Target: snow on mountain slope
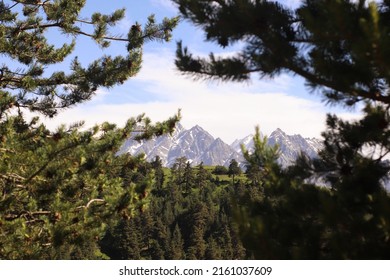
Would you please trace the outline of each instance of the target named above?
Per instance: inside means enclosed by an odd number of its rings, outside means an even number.
[[[209,133],[204,130],[199,126],[195,126],[189,130],[185,130],[181,133],[179,135],[176,142],[171,148],[168,154],[168,165],[171,166],[174,162],[176,158],[181,157],[185,157],[190,160],[194,164],[198,164],[200,155],[210,146],[214,139]]]
[[[318,151],[322,148],[322,144],[321,140],[314,138],[304,138],[300,135],[288,135],[280,129],[278,127],[268,138],[268,144],[273,146],[278,144],[280,151],[280,156],[278,161],[281,165],[285,167],[293,163],[300,153],[304,153],[312,158],[318,156]],[[234,141],[231,145],[236,152],[241,152],[241,144],[243,144],[250,152],[253,148],[253,135],[250,135],[242,139]]]
[[[311,158],[316,157],[318,153],[318,149],[314,147],[304,138],[300,135],[288,135],[279,128],[272,132],[268,140],[268,144],[273,146],[274,145],[278,145],[280,150],[280,154],[279,161],[282,166],[286,166],[291,165],[294,161],[302,152]]]
[[[186,157],[194,166],[202,162],[206,165],[223,165],[228,166],[231,159],[235,159],[240,162],[244,162],[241,152],[241,144],[245,145],[250,151],[253,147],[253,135],[249,135],[244,138],[236,140],[230,146],[218,138],[216,139],[201,127],[197,125],[188,130],[184,129],[179,123],[175,131],[172,135],[165,135],[148,141],[138,142],[130,138],[122,146],[118,154],[129,153],[134,155],[144,153],[147,160],[151,161],[158,155],[162,160],[164,166],[172,166],[177,158],[182,157]],[[315,157],[322,146],[320,139],[310,138],[304,138],[300,135],[288,135],[280,129],[276,129],[268,138],[268,142],[271,146],[276,144],[280,147],[281,155],[278,161],[284,166],[289,166],[296,158],[300,152],[304,152],[310,157]]]
[[[249,149],[253,147],[253,134],[250,134],[242,139],[238,139],[236,140],[230,145],[236,153],[241,154],[241,146],[242,144]]]

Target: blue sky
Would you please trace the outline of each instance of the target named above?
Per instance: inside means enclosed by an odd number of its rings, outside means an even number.
[[[194,54],[206,55],[211,51],[225,56],[239,50],[239,45],[220,50],[215,44],[205,42],[203,31],[184,21],[174,30],[172,42],[166,43],[149,43],[145,45],[143,67],[139,74],[122,85],[109,89],[100,89],[94,99],[86,103],[65,111],[52,120],[43,119],[51,129],[62,123],[70,123],[82,120],[86,120],[86,126],[108,121],[123,125],[128,118],[144,113],[155,121],[161,121],[174,114],[180,107],[183,116],[182,123],[187,129],[197,124],[203,127],[213,135],[229,143],[254,132],[254,127],[259,124],[263,133],[269,134],[278,127],[290,134],[301,134],[306,137],[319,137],[325,126],[325,116],[327,112],[335,112],[348,119],[358,116],[356,112],[327,107],[321,102],[321,98],[308,92],[302,79],[286,75],[282,75],[273,79],[260,80],[257,75],[253,75],[252,81],[246,84],[207,82],[196,82],[180,74],[174,67],[174,55],[177,41],[181,40]],[[136,21],[143,23],[150,14],[155,14],[158,21],[166,17],[173,17],[179,13],[169,0],[133,0],[93,1],[89,0],[84,11],[85,15],[97,10],[107,13],[119,8],[126,8],[126,17],[112,33],[117,34],[126,34],[129,27]],[[103,51],[92,44],[90,39],[81,39],[74,53],[85,63],[104,54],[119,54],[125,52],[125,44],[115,43],[108,49]],[[286,0],[287,5],[296,5],[296,0]]]

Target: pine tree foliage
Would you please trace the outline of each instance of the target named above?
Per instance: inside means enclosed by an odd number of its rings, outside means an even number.
[[[240,175],[242,172],[241,168],[239,166],[238,162],[234,159],[233,158],[230,162],[228,169],[228,173],[229,177],[232,177],[232,182],[234,186],[235,183],[235,177],[236,175]]]
[[[224,166],[219,165],[215,166],[215,167],[212,173],[216,175],[227,175],[228,173],[228,169]]]
[[[267,143],[267,137],[262,138],[260,135],[260,131],[259,127],[256,127],[255,134],[253,138],[254,144],[254,152],[249,152],[243,144],[241,148],[246,162],[246,172],[249,178],[254,185],[262,185],[270,177],[268,177],[272,169],[279,168],[276,162],[278,155],[279,151],[277,146],[270,147]],[[233,169],[234,165],[234,161],[232,167]]]
[[[378,131],[375,127],[388,121],[388,111],[381,106],[374,107],[367,105],[363,119],[352,122],[347,122],[330,115],[327,122],[328,129],[324,133],[324,147],[318,158],[311,160],[303,154],[295,164],[283,170],[277,163],[277,148],[266,146],[266,138],[260,138],[258,130],[254,137],[254,151],[243,150],[247,165],[247,179],[246,188],[239,190],[236,197],[235,218],[238,222],[240,235],[248,255],[258,259],[389,259],[390,207],[390,197],[383,184],[388,180],[390,167],[388,161],[383,159],[388,153],[388,134],[386,125]]]
[[[86,0],[68,1],[64,0],[42,1],[0,1],[0,53],[14,63],[0,64],[0,85],[2,98],[0,118],[8,108],[26,108],[52,117],[61,109],[89,100],[95,95],[97,89],[103,87],[109,88],[122,83],[139,72],[141,66],[143,43],[153,40],[169,41],[171,37],[171,32],[178,22],[178,18],[164,19],[162,23],[157,23],[154,16],[150,16],[144,27],[137,23],[131,27],[126,37],[119,37],[110,34],[110,28],[119,22],[125,15],[125,9],[118,10],[108,15],[94,13],[88,18],[81,17],[81,12],[86,3]],[[82,65],[77,56],[73,57],[68,71],[49,71],[47,65],[61,65],[73,53],[79,36],[89,37],[97,43],[102,49],[107,49],[112,41],[118,41],[126,44],[125,54],[116,56],[105,55],[93,61],[88,65]],[[48,32],[56,32],[64,38],[68,36],[73,39],[70,43],[64,40],[62,47],[58,47],[50,42],[47,37]]]
[[[123,38],[110,35],[109,29],[124,17],[124,10],[119,10],[110,15],[93,13],[88,20],[79,14],[87,1],[0,1],[0,52],[7,60],[0,67],[0,259],[86,259],[107,258],[101,253],[98,243],[105,234],[106,230],[122,219],[127,219],[136,213],[146,209],[147,196],[154,183],[154,174],[149,174],[137,180],[129,179],[142,172],[143,159],[139,157],[117,156],[116,153],[123,142],[132,132],[137,132],[140,139],[171,132],[179,118],[178,114],[164,122],[152,124],[150,119],[143,115],[129,119],[123,128],[118,128],[115,124],[103,123],[89,129],[82,128],[83,122],[68,126],[61,126],[52,132],[36,117],[29,121],[24,116],[24,110],[53,116],[59,111],[88,100],[102,87],[108,88],[121,83],[138,73],[141,65],[143,44],[151,40],[168,41],[171,36],[171,30],[176,26],[178,18],[166,19],[157,24],[153,16],[149,17],[145,27],[135,24],[129,29],[128,36]],[[113,40],[125,43],[124,55],[113,57],[106,55],[85,66],[74,56],[69,71],[48,71],[55,66],[61,68],[76,46],[78,37],[89,37],[105,50]],[[50,43],[50,32],[54,32],[73,39],[59,47]],[[137,246],[126,241],[121,246]],[[122,223],[123,228],[129,226]]]
[[[272,77],[285,72],[303,77],[312,90],[320,91],[328,102],[341,102],[349,107],[360,100],[374,100],[390,105],[389,84],[389,42],[390,1],[352,1],[348,0],[338,1],[302,1],[296,9],[289,8],[277,1],[255,0],[190,1],[186,0],[174,0],[184,17],[203,29],[206,33],[206,39],[224,48],[238,42],[243,44],[242,50],[230,57],[217,57],[212,52],[208,58],[196,58],[178,42],[176,65],[179,70],[196,78],[242,81],[250,79],[252,73],[257,73],[262,77]]]
[[[390,229],[389,194],[383,187],[388,184],[390,167],[388,157],[390,151],[389,138],[389,118],[390,90],[389,62],[390,38],[389,34],[390,1],[349,1],[302,0],[296,9],[290,8],[277,1],[255,0],[209,1],[175,0],[183,16],[205,31],[207,40],[225,48],[238,42],[244,47],[231,57],[218,57],[212,54],[207,58],[194,57],[179,41],[177,50],[176,65],[180,71],[197,79],[216,79],[224,81],[245,81],[251,78],[253,73],[258,73],[261,77],[274,77],[284,72],[303,77],[310,91],[321,93],[327,103],[353,106],[363,101],[362,118],[355,121],[345,121],[334,115],[328,115],[324,136],[324,148],[317,159],[311,160],[302,154],[293,166],[283,170],[276,162],[277,151],[265,145],[266,141],[256,134],[254,139],[255,147],[253,152],[243,151],[247,166],[246,174],[250,182],[237,184],[236,214],[242,240],[247,252],[255,258],[296,259],[379,259],[388,258]]]
[[[70,252],[86,242],[94,243],[101,238],[107,225],[119,216],[130,217],[134,212],[142,209],[153,182],[152,174],[136,181],[125,179],[133,173],[140,173],[142,159],[125,156],[117,157],[116,152],[125,139],[142,119],[130,119],[125,128],[121,129],[111,124],[106,123],[85,131],[79,131],[80,123],[70,127],[62,126],[52,133],[41,124],[36,124],[34,120],[28,123],[20,116],[10,117],[0,124],[2,138],[1,149],[0,186],[2,197],[0,201],[1,221],[1,242],[0,256],[5,259],[72,258],[71,253],[64,255],[61,251],[63,246],[71,246]],[[177,122],[174,117],[171,122]],[[92,253],[88,258],[94,258]]]

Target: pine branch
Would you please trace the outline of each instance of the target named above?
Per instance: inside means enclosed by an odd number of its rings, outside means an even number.
[[[48,157],[49,157],[49,160],[45,163],[29,177],[25,180],[25,184],[27,184],[40,173],[53,161],[55,160],[57,156],[63,152],[76,147],[81,143],[75,143],[73,144],[63,148],[50,154]]]
[[[0,174],[0,178],[11,181],[20,182],[25,180],[25,178],[17,174],[13,173],[8,173],[6,174]]]
[[[319,78],[318,76],[311,73],[301,68],[294,66],[287,66],[286,68],[290,69],[293,72],[303,77],[309,81],[319,85],[321,85],[349,95],[350,96],[357,97],[359,96],[365,99],[370,100],[379,101],[385,104],[390,104],[390,96],[385,96],[381,95],[378,91],[374,92],[370,92],[359,89],[353,89],[349,92],[345,92],[345,89],[341,88],[338,84],[333,83],[327,80]]]
[[[9,11],[13,9],[13,8],[19,4],[21,3],[19,1],[15,1],[16,3],[11,6],[10,6],[6,8],[5,7],[3,11],[0,12],[6,11]]]
[[[53,213],[50,211],[36,211],[32,212],[26,211],[21,211],[21,212],[14,214],[16,213],[12,213],[4,215],[4,219],[7,221],[10,221],[15,220],[21,217],[29,216],[33,217],[32,216],[46,215],[50,215]]]
[[[0,148],[0,152],[9,153],[16,154],[16,151],[12,149]]]
[[[47,28],[54,28],[52,27],[64,28],[63,24],[59,22],[55,23],[47,23],[36,25],[23,26],[17,29],[20,31],[26,31],[35,29],[40,28],[44,29]],[[146,33],[142,36],[139,38],[144,39],[149,38],[154,36],[159,33],[164,31],[167,29],[164,27],[162,27],[154,31]],[[100,38],[98,39],[100,39],[112,41],[116,41],[129,42],[129,39],[117,37],[108,36],[104,36]],[[83,35],[88,37],[95,38],[96,37],[92,34],[79,30],[73,29],[72,32],[76,33],[79,35]],[[93,24],[94,23],[82,20],[76,20],[76,21],[89,24]],[[15,37],[13,36],[5,37],[8,39]]]
[[[83,209],[87,209],[94,203],[99,203],[104,204],[107,202],[103,199],[92,199],[85,205],[79,206],[75,208],[75,212],[76,211]]]

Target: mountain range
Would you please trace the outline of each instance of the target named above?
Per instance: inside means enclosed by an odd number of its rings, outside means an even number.
[[[156,156],[160,157],[164,166],[172,166],[177,158],[185,156],[192,165],[199,165],[202,161],[204,165],[219,165],[228,166],[231,160],[234,159],[241,163],[245,162],[241,152],[241,144],[245,145],[249,150],[253,149],[253,135],[249,135],[241,139],[237,139],[230,146],[219,138],[215,138],[204,129],[197,125],[190,129],[186,129],[179,123],[172,135],[165,135],[151,139],[152,140],[138,142],[131,137],[127,139],[118,152],[118,154],[129,153],[133,155],[143,153],[148,161],[154,160]],[[280,149],[279,163],[284,167],[290,165],[302,151],[310,157],[316,157],[322,146],[321,140],[314,138],[305,138],[300,135],[288,135],[278,128],[269,135],[268,140],[268,145],[273,145],[278,144]]]

